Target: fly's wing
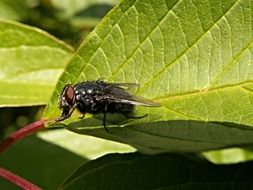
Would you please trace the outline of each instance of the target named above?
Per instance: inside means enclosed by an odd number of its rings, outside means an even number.
[[[132,92],[136,92],[137,90],[140,86],[139,84],[135,83],[108,83],[115,87],[126,90]]]
[[[137,90],[140,86],[139,84],[135,83],[108,83],[106,82],[107,85],[111,85],[116,86],[120,88],[126,89],[131,91],[133,90]],[[100,78],[98,81],[102,82],[100,81],[104,82],[105,79],[104,78]]]
[[[154,102],[143,97],[137,96],[131,94],[127,91],[128,89],[129,88],[138,86],[138,84],[134,83],[113,83],[106,87],[105,92],[112,103],[113,102],[124,103],[129,104],[145,106],[151,107],[155,107],[160,106],[160,104],[156,102]]]

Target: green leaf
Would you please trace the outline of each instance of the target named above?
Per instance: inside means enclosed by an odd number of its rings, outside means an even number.
[[[145,189],[167,189],[171,190],[206,189],[250,189],[253,184],[250,175],[253,168],[253,164],[252,162],[227,166],[218,165],[214,165],[205,161],[181,155],[171,154],[167,154],[152,156],[146,156],[138,154],[111,154],[87,163],[82,166],[69,177],[62,186],[61,189],[65,190],[84,189],[88,190],[91,189],[133,189],[131,190],[138,189],[138,190]]]
[[[65,44],[46,33],[38,29],[30,27],[17,23],[4,20],[0,20],[0,92],[1,90],[0,99],[0,107],[7,106],[16,106],[39,105],[46,104],[58,79],[71,55],[72,49]]]
[[[0,18],[4,19],[19,20],[25,19],[27,17],[27,13],[29,6],[28,8],[27,2],[26,2],[22,0],[1,0],[0,3]]]
[[[195,152],[226,147],[239,146],[253,143],[253,108],[252,104],[253,100],[253,63],[252,59],[253,47],[253,8],[251,0],[211,0],[207,1],[197,0],[190,1],[186,0],[152,0],[134,0],[130,1],[123,1],[111,11],[88,37],[71,60],[59,81],[44,116],[51,118],[59,116],[60,112],[57,106],[58,97],[65,84],[104,78],[108,81],[117,82],[133,82],[141,84],[136,94],[159,102],[163,105],[158,108],[151,108],[137,107],[135,114],[139,116],[149,114],[145,118],[132,120],[128,122],[117,123],[108,120],[108,124],[111,134],[104,132],[101,120],[89,119],[81,121],[71,120],[68,129],[83,134],[88,134],[131,144],[143,152],[153,153],[170,151],[185,152]]]
[[[83,11],[83,14],[90,15],[90,16],[94,14],[94,12],[88,12],[91,14],[87,14],[88,9],[93,6],[100,5],[109,5],[107,6],[113,5],[117,2],[119,1],[117,0],[88,0],[84,1],[76,0],[52,0],[52,3],[54,7],[58,9],[58,11],[61,11],[63,17],[72,17],[77,16],[77,15],[82,13]],[[103,11],[103,9],[97,9],[93,10],[97,13],[100,11],[104,12]]]
[[[241,162],[246,161],[252,161],[253,159],[253,152],[249,150],[251,149],[232,148],[229,148],[221,150],[216,150],[205,152],[203,154],[208,160],[214,163],[219,164],[228,164]]]
[[[63,130],[59,130],[47,131],[39,133],[38,136],[39,137],[45,141],[46,141],[63,148],[70,151],[71,152],[88,159],[94,159],[106,154],[111,153],[125,153],[134,152],[135,150],[134,148],[128,145],[115,142],[97,138],[85,135],[81,135],[74,133],[71,132],[65,129],[61,129]]]
[[[240,146],[252,144],[253,138],[253,130],[251,127],[235,124],[194,121],[177,120],[169,121],[155,121],[148,123],[136,123],[132,124],[129,122],[125,125],[121,126],[116,124],[109,125],[110,133],[106,132],[102,126],[101,128],[101,120],[100,120],[90,118],[70,123],[67,127],[67,129],[80,134],[86,134],[121,142],[127,143],[137,148],[139,151],[150,154],[165,152],[200,152],[206,150],[235,146]]]
[[[84,29],[86,30],[90,28],[90,30],[94,28],[98,23],[106,14],[118,1],[119,0],[88,0],[84,1],[76,0],[52,0],[52,6],[56,8],[58,10],[57,13],[58,17],[69,20],[72,25],[73,26],[77,28]]]

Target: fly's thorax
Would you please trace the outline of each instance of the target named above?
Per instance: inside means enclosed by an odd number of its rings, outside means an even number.
[[[83,90],[87,93],[94,93],[99,92],[104,90],[108,84],[104,83],[106,82],[100,81],[87,81],[85,82],[79,83],[74,86],[75,90],[80,91],[78,90]]]
[[[87,81],[87,82],[80,83],[75,85],[74,88],[76,96],[76,99],[80,101],[86,101],[84,102],[90,101],[92,103],[96,101],[95,99],[100,96],[104,95],[104,90],[106,86],[106,84],[102,82],[91,81]]]
[[[86,86],[81,86],[84,88],[79,88],[75,89],[76,99],[77,103],[78,101],[77,108],[81,113],[97,113],[101,112],[101,105],[98,103],[97,102],[95,98],[97,97],[97,92],[90,88],[87,87],[87,85],[85,89],[84,87]]]

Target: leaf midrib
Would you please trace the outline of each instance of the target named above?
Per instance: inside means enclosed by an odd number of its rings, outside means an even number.
[[[250,80],[245,82],[234,84],[225,85],[210,89],[207,88],[199,90],[188,91],[183,93],[181,92],[173,94],[169,94],[153,98],[152,100],[160,101],[165,100],[169,98],[182,98],[189,95],[189,96],[194,95],[203,94],[213,92],[217,92],[221,90],[223,90],[235,88],[239,88],[243,90],[246,90],[253,93],[253,92],[249,90],[250,89],[243,87],[245,86],[253,83],[253,80]]]

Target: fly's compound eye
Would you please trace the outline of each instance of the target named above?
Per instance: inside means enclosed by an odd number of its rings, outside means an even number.
[[[69,85],[66,85],[64,89],[64,91],[63,95],[65,99],[68,103],[69,105],[73,106],[75,103],[75,92],[73,86]]]
[[[73,105],[74,107],[75,101],[75,92],[73,86],[72,86],[68,84],[68,85],[65,86],[63,90],[62,95],[60,97],[59,104],[61,108],[66,109],[70,109]]]

